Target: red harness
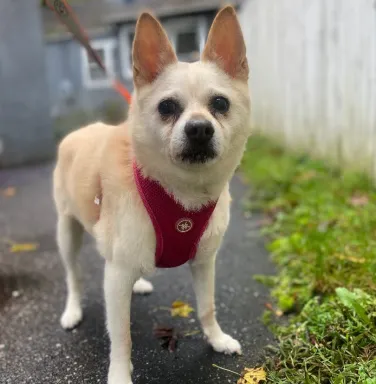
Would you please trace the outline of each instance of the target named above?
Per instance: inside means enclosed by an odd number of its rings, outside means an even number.
[[[195,257],[199,242],[208,224],[210,218],[216,206],[216,201],[196,211],[188,211],[169,194],[165,190],[157,181],[143,177],[139,168],[134,163],[134,175],[138,191],[146,208],[154,227],[156,238],[156,246],[155,263],[157,268],[170,268],[177,267],[184,264]]]

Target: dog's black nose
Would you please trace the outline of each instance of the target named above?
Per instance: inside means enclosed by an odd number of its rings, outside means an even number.
[[[195,144],[204,145],[210,141],[214,134],[214,129],[210,121],[203,119],[195,119],[187,122],[185,129],[186,136],[187,136],[191,143]]]

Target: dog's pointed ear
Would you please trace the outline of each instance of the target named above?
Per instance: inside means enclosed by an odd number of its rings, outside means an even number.
[[[137,22],[135,36],[133,46],[133,74],[135,86],[140,87],[146,84],[153,82],[166,66],[177,62],[177,58],[165,31],[159,22],[149,13],[146,12],[141,14]]]
[[[235,10],[232,6],[228,6],[220,10],[215,19],[210,30],[205,48],[203,52],[201,60],[206,61],[214,62],[231,77],[247,81],[249,72],[246,54],[246,49],[242,32]]]

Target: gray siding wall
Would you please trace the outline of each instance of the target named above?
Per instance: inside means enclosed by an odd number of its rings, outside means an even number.
[[[118,100],[122,101],[121,97],[110,87],[94,88],[87,88],[83,82],[82,65],[82,48],[76,40],[67,39],[58,41],[46,41],[47,72],[51,105],[51,115],[56,116],[63,115],[73,109],[94,110],[99,107],[105,102],[111,100]],[[92,40],[94,41],[102,38],[113,37],[117,42],[120,53],[121,51],[122,38],[120,36],[122,28],[134,28],[134,23],[117,28],[115,26],[110,34],[97,35]],[[184,21],[184,17],[161,19],[168,31],[171,27],[176,27],[180,22]],[[65,81],[68,81],[72,87],[72,99],[67,100],[63,91]],[[210,27],[214,16],[214,11],[201,15],[201,18],[205,20],[208,28]],[[121,66],[120,55],[115,60],[116,68],[116,72],[120,77],[123,72]],[[122,78],[123,81],[129,90],[132,91],[133,85],[131,80]],[[185,21],[192,19],[188,15]]]
[[[51,122],[49,115],[49,97],[45,73],[46,69],[42,35],[41,22],[37,0],[0,0],[0,7],[0,142],[0,167],[15,165],[42,160],[51,156],[55,150]]]
[[[93,110],[101,106],[105,102],[111,100],[122,100],[112,87],[88,88],[84,85],[82,71],[82,49],[78,42],[74,40],[64,40],[60,41],[46,42],[47,73],[51,106],[51,116],[63,115],[73,109]],[[64,85],[67,81],[72,87],[72,98],[67,98],[64,92]],[[117,59],[116,64],[116,72],[120,74],[120,63]],[[128,81],[126,84],[128,89],[132,90],[132,83]],[[110,37],[108,35],[100,37]],[[113,38],[118,38],[114,34]]]

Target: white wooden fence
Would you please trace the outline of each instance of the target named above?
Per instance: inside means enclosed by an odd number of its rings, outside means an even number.
[[[243,6],[240,16],[247,46],[251,73],[250,83],[253,108],[252,124],[255,130],[276,138],[289,148],[306,151],[315,156],[324,158],[338,165],[357,168],[369,172],[376,180],[376,0],[247,0]]]

